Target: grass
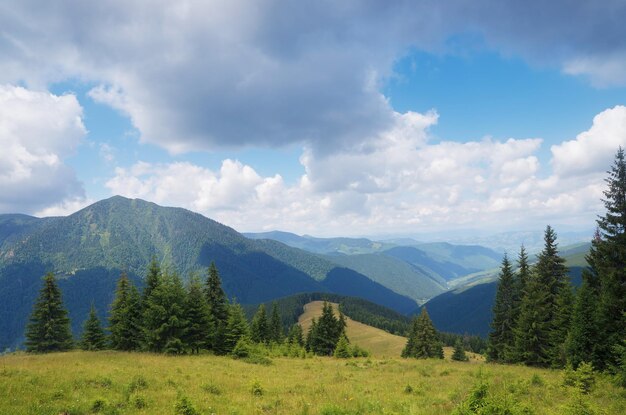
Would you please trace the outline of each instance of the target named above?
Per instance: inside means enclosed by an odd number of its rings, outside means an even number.
[[[12,354],[0,357],[0,414],[151,414],[201,413],[202,414],[449,414],[467,398],[477,385],[487,383],[488,395],[501,402],[527,407],[533,414],[562,414],[579,405],[603,409],[606,414],[626,413],[626,392],[612,385],[608,379],[600,377],[589,395],[582,395],[573,387],[563,386],[563,372],[522,367],[485,364],[470,364],[445,360],[363,359],[342,360],[331,358],[291,359],[275,358],[270,366],[253,365],[226,357],[217,357],[208,355],[175,357],[140,353],[74,351],[45,355]]]

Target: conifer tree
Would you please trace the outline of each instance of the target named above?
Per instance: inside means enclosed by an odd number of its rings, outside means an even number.
[[[549,363],[549,340],[550,324],[549,320],[550,316],[549,309],[550,309],[549,294],[544,285],[543,285],[537,272],[531,272],[530,277],[526,284],[524,295],[521,303],[519,317],[514,330],[515,334],[515,347],[513,353],[511,353],[511,361],[518,362],[533,366],[547,366]]]
[[[530,267],[528,255],[524,246],[525,245],[521,245],[519,253],[517,263],[518,261],[518,277],[519,285],[518,289],[520,294],[520,301],[526,284],[530,277]]]
[[[597,340],[596,312],[595,314],[598,297],[596,285],[593,281],[594,277],[590,271],[585,269],[582,275],[582,285],[577,291],[576,299],[573,309],[571,326],[567,341],[567,350],[568,360],[575,370],[582,362],[593,362],[593,349]]]
[[[604,194],[604,205],[607,212],[597,220],[600,233],[599,241],[595,244],[596,250],[591,253],[593,266],[598,277],[598,304],[596,314],[598,328],[593,362],[596,369],[603,369],[617,365],[619,358],[615,351],[617,346],[621,345],[626,337],[626,166],[624,150],[620,147],[616,153],[613,165],[606,180],[608,187]]]
[[[137,350],[141,347],[142,331],[142,325],[141,302],[139,294],[136,288],[128,278],[127,274],[123,271],[118,282],[114,299],[112,303],[109,320],[110,342],[112,348],[116,350],[124,350],[126,351]]]
[[[313,318],[306,337],[305,346],[306,350],[313,352],[314,344],[317,338],[317,331],[318,323],[316,318]]]
[[[245,339],[250,337],[250,329],[243,309],[240,304],[234,302],[230,307],[230,309],[225,332],[223,345],[221,349],[216,350],[216,354],[226,354],[230,353],[241,339]]]
[[[191,277],[186,298],[185,311],[185,319],[188,323],[184,337],[184,342],[192,353],[199,353],[200,349],[208,348],[208,334],[214,332],[214,324],[212,320],[207,301],[202,289],[202,284],[196,275]]]
[[[290,344],[296,344],[300,346],[304,346],[305,345],[303,337],[303,332],[302,328],[299,324],[295,323],[290,329],[287,338],[287,342]]]
[[[336,347],[333,353],[334,357],[339,358],[348,358],[352,357],[352,352],[351,352],[349,343],[347,337],[344,335],[342,335],[337,343]]]
[[[250,326],[251,338],[252,341],[258,343],[268,343],[270,339],[270,329],[264,304],[260,304]]]
[[[160,281],[161,277],[161,270],[155,256],[153,256],[149,265],[148,272],[145,281],[145,285],[143,290],[142,299],[142,303],[145,303],[146,299],[150,296],[151,292],[157,287]]]
[[[225,341],[226,327],[228,323],[229,315],[229,304],[225,293],[222,288],[221,279],[217,267],[213,261],[209,267],[205,290],[205,293],[211,314],[211,318],[215,325],[215,330],[209,335],[208,342],[210,346],[216,353],[221,354],[226,353]]]
[[[322,314],[318,320],[310,327],[308,339],[308,346],[310,350],[316,354],[328,356],[332,355],[341,336],[345,335],[345,331],[339,319],[335,317],[332,305],[325,301],[322,310]]]
[[[443,348],[437,332],[433,325],[425,306],[419,316],[413,320],[412,328],[406,345],[402,353],[402,357],[425,358],[443,358]]]
[[[106,349],[106,337],[96,312],[94,304],[92,303],[88,319],[84,322],[80,345],[82,349],[91,351],[98,350]]]
[[[162,277],[160,284],[153,290],[147,299],[144,311],[144,336],[146,349],[153,352],[163,352],[171,354],[180,354],[185,352],[186,347],[184,343],[187,327],[187,322],[185,318],[186,300],[186,294],[180,277],[175,273],[165,273]]]
[[[487,353],[488,360],[498,362],[507,361],[506,357],[511,351],[514,345],[515,336],[514,331],[517,295],[517,283],[507,255],[505,253],[502,263],[493,311],[493,320],[491,324],[492,330],[489,334],[489,345]]]
[[[564,368],[567,362],[567,341],[571,326],[573,306],[574,304],[574,296],[571,284],[567,279],[557,294],[555,305],[555,309],[552,322],[552,329],[550,333],[550,363],[553,368]]]
[[[451,359],[457,361],[468,361],[469,359],[467,356],[462,342],[461,339],[457,339],[455,343],[453,354],[452,353]]]
[[[269,322],[269,326],[270,340],[276,343],[282,343],[284,336],[282,322],[278,310],[278,306],[276,302],[273,302],[272,307],[271,317]]]
[[[25,335],[26,339],[25,345],[28,352],[42,353],[68,350],[73,346],[73,342],[67,310],[64,308],[61,292],[57,285],[53,273],[49,272],[43,277],[43,286],[40,291],[39,296],[34,305],[30,320],[27,326]]]

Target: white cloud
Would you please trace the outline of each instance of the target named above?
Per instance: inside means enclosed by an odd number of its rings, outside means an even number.
[[[626,147],[626,106],[617,106],[613,108],[605,110],[594,117],[593,124],[590,129],[579,134],[576,139],[552,146],[551,149],[553,156],[552,164],[555,172],[560,175],[572,175],[577,176],[590,173],[596,173],[606,171],[612,160],[618,146]]]
[[[0,212],[23,212],[32,213],[53,204],[62,203],[66,200],[84,197],[84,193],[81,183],[76,179],[74,171],[64,163],[64,159],[73,153],[86,133],[82,120],[82,109],[74,95],[56,96],[46,92],[37,92],[10,85],[0,85],[0,164]]]

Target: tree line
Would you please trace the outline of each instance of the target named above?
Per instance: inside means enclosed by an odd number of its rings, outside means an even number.
[[[305,338],[300,325],[295,323],[285,336],[276,301],[268,314],[265,304],[261,304],[249,324],[241,305],[234,301],[230,302],[223,290],[218,270],[214,263],[209,266],[204,284],[197,276],[192,276],[186,287],[178,274],[161,270],[154,258],[148,268],[144,288],[141,293],[124,272],[118,280],[114,298],[110,306],[107,331],[103,327],[93,304],[84,325],[80,341],[75,344],[70,329],[70,321],[53,274],[49,272],[43,279],[43,285],[26,329],[26,351],[39,353],[69,350],[77,345],[86,350],[110,349],[124,351],[144,351],[173,354],[196,354],[202,351],[210,351],[217,355],[233,354],[240,357],[247,356],[252,344],[263,345],[287,345],[291,355],[302,355],[306,351],[319,355],[333,355],[338,348],[338,357],[347,357],[367,355],[365,351],[355,346],[351,346],[345,332],[346,322],[341,311],[336,317],[330,304],[325,301],[320,319],[314,320]]]
[[[586,257],[588,266],[582,273],[582,285],[574,292],[569,279],[564,259],[559,256],[555,231],[548,225],[544,234],[544,248],[538,256],[535,264],[531,265],[523,245],[518,255],[516,271],[507,254],[503,258],[496,295],[487,356],[490,361],[560,368],[570,364],[574,369],[583,363],[591,363],[594,369],[602,371],[626,371],[626,163],[623,149],[619,148],[606,180],[608,186],[603,199],[606,213],[598,218],[596,230],[590,251]]]

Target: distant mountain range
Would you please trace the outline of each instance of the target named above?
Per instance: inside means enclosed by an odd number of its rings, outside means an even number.
[[[229,296],[242,303],[256,303],[303,292],[328,292],[364,298],[406,314],[417,306],[414,300],[399,294],[359,273],[323,258],[275,241],[249,239],[230,228],[203,216],[180,208],[161,207],[153,203],[116,196],[96,203],[69,216],[40,219],[23,215],[0,215],[0,349],[17,346],[22,343],[24,327],[41,284],[41,277],[50,270],[58,276],[74,329],[77,333],[93,301],[103,317],[112,299],[117,278],[124,269],[139,286],[152,257],[156,257],[163,267],[169,267],[186,277],[191,273],[205,273],[210,261],[215,261],[221,274],[225,290]]]

